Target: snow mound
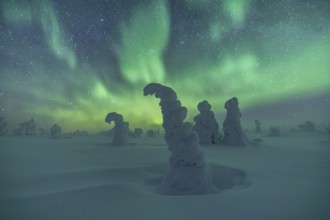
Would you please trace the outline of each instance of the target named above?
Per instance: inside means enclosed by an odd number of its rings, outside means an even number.
[[[235,188],[239,188],[243,189],[248,187],[251,184],[248,180],[248,176],[246,172],[242,170],[226,166],[215,164],[208,164],[208,169],[206,169],[209,172],[206,175],[211,179],[213,183],[212,187],[208,187],[205,191],[191,191],[197,188],[192,185],[196,181],[192,181],[191,183],[184,181],[189,180],[196,178],[198,178],[199,174],[196,174],[196,170],[189,166],[185,167],[180,167],[181,170],[177,170],[177,172],[169,172],[170,169],[163,174],[163,170],[160,168],[153,167],[149,170],[151,178],[147,179],[146,184],[154,187],[155,188],[154,192],[161,195],[174,195],[209,194],[218,193],[224,190],[227,190]],[[163,178],[163,175],[169,175],[174,176],[171,178]],[[200,168],[200,172],[205,172],[205,169],[201,169]],[[181,175],[180,179],[174,175]],[[165,179],[167,181],[173,180],[173,181],[164,183]],[[181,177],[184,173],[185,177]]]

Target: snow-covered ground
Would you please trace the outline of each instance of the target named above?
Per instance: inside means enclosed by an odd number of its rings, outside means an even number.
[[[22,219],[26,220],[65,219],[169,219],[173,220],[178,219],[227,219],[268,220],[273,219],[330,220],[330,147],[326,134],[318,133],[290,133],[282,137],[266,137],[262,135],[248,134],[250,139],[261,138],[261,144],[240,148],[234,148],[214,146],[203,147],[206,159],[210,166],[215,185],[222,190],[216,194],[177,196],[161,195],[157,190],[157,182],[166,169],[169,153],[162,137],[153,138],[131,139],[131,145],[122,147],[110,146],[111,138],[106,136],[77,137],[70,139],[53,139],[46,137],[0,137],[0,220]]]

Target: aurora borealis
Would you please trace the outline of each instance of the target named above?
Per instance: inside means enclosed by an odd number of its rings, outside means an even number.
[[[40,127],[48,128],[55,122],[67,130],[86,129],[95,131],[109,128],[103,121],[108,112],[119,112],[132,127],[145,127],[155,124],[161,124],[161,116],[157,100],[143,96],[142,88],[151,81],[170,86],[177,92],[179,98],[188,109],[189,120],[197,113],[196,105],[203,100],[208,100],[216,114],[224,113],[223,103],[233,96],[238,97],[242,111],[255,108],[287,103],[308,102],[316,97],[320,106],[310,106],[309,117],[314,109],[322,108],[315,119],[325,123],[330,120],[329,115],[324,114],[330,109],[330,0],[292,0],[282,1],[260,0],[122,0],[67,1],[61,0],[2,0],[0,5],[1,9],[0,26],[0,116],[4,116],[12,128],[17,127],[20,122],[29,120],[32,116]],[[297,120],[304,121],[306,116],[302,115]]]

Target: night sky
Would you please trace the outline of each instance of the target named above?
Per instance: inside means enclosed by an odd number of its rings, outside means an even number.
[[[19,127],[19,123],[26,121],[33,117],[39,127],[49,128],[55,122],[67,130],[86,129],[92,131],[104,130],[111,127],[103,122],[106,114],[114,111],[122,114],[131,127],[145,127],[162,123],[158,100],[153,97],[143,97],[143,87],[150,82],[156,82],[172,87],[177,93],[183,105],[188,108],[189,121],[197,112],[197,104],[203,100],[208,100],[219,120],[223,120],[224,102],[234,96],[238,97],[244,123],[253,123],[255,118],[277,122],[296,123],[310,120],[319,123],[329,123],[330,115],[330,0],[284,0],[280,1],[264,0],[129,0],[0,0],[0,116],[4,116],[12,128]]]

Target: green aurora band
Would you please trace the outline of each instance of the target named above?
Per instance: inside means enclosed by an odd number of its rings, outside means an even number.
[[[129,20],[132,22],[123,22],[121,27],[122,45],[118,50],[121,71],[126,80],[134,84],[146,83],[154,81],[161,82],[165,79],[165,70],[162,58],[163,52],[167,45],[169,33],[170,19],[168,14],[166,2],[162,0],[155,0],[146,6],[137,8],[131,18]]]
[[[3,11],[4,17],[8,23],[15,25],[19,25],[23,24],[27,25],[31,25],[35,22],[41,25],[46,40],[49,48],[53,53],[56,57],[62,60],[68,64],[70,68],[74,69],[76,62],[76,57],[74,51],[65,43],[64,36],[64,32],[61,28],[55,11],[50,0],[35,0],[30,3],[27,1],[3,1]]]
[[[0,96],[2,112],[14,129],[21,122],[33,117],[40,127],[49,127],[54,123],[61,125],[67,131],[79,129],[97,131],[110,128],[104,123],[104,118],[108,112],[117,112],[123,115],[125,120],[129,122],[131,128],[155,126],[162,124],[162,118],[157,104],[153,98],[143,96],[142,89],[147,83],[158,82],[173,87],[182,102],[189,110],[188,121],[197,113],[196,105],[203,100],[208,100],[217,114],[224,113],[223,102],[234,96],[239,97],[241,109],[295,98],[306,97],[330,91],[330,27],[330,18],[325,16],[327,27],[320,33],[291,22],[290,18],[285,18],[260,33],[256,41],[242,37],[229,46],[222,43],[227,35],[245,25],[250,11],[254,6],[253,1],[236,0],[206,1],[186,0],[186,7],[203,14],[207,3],[215,5],[207,18],[208,24],[204,39],[200,44],[211,44],[217,40],[220,49],[218,53],[210,55],[201,53],[197,56],[187,52],[178,69],[173,60],[180,60],[181,53],[170,52],[171,31],[175,24],[171,18],[169,2],[162,0],[151,1],[132,7],[132,12],[118,22],[118,33],[120,40],[115,45],[109,36],[107,48],[113,47],[117,58],[120,81],[115,78],[116,73],[114,64],[104,63],[98,66],[79,57],[73,43],[68,36],[67,31],[52,1],[8,1],[1,1],[2,13],[8,27],[26,29],[38,26],[48,51],[47,56],[43,57],[35,55],[35,45],[18,44],[3,38],[3,54],[18,62],[29,57],[31,65],[1,68],[0,91],[4,91],[4,95]],[[272,54],[271,59],[265,60],[262,54]],[[183,40],[182,47],[189,47]],[[165,59],[165,52],[172,58]],[[104,75],[108,75],[108,80],[104,80]]]

